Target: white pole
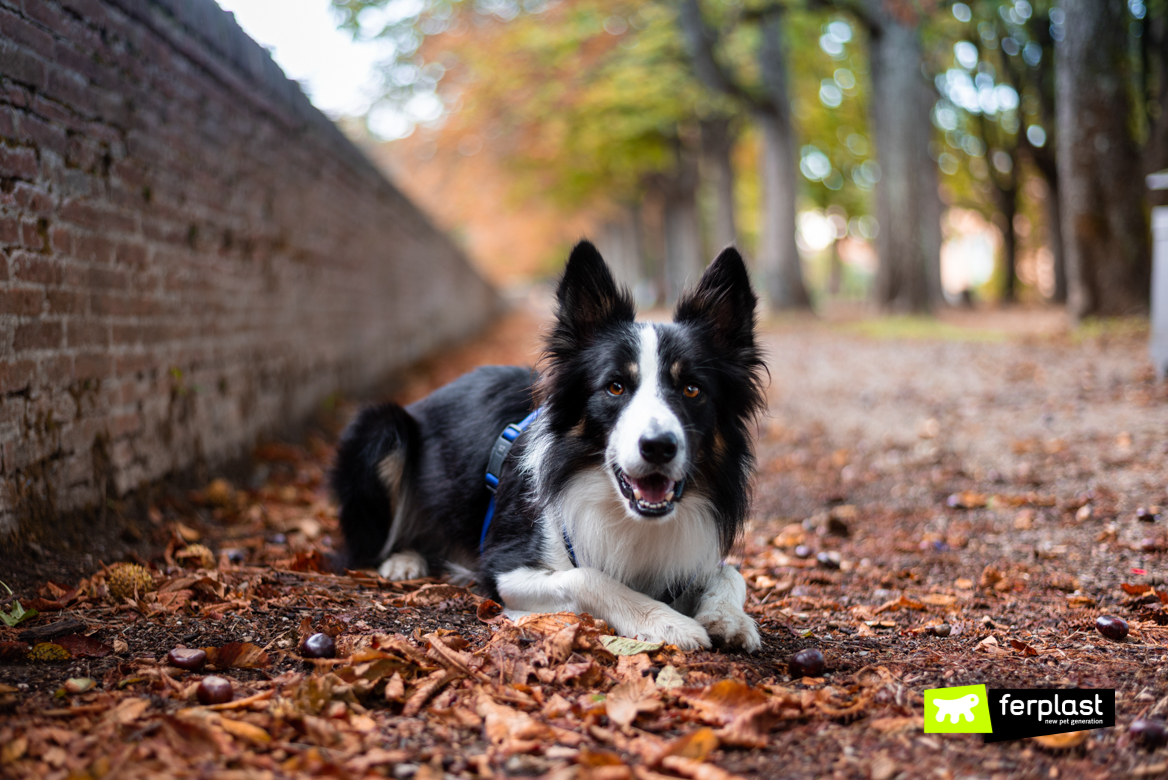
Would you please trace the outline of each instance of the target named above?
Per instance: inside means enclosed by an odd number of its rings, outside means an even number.
[[[1153,257],[1151,295],[1151,333],[1149,347],[1150,356],[1158,379],[1163,380],[1168,374],[1168,206],[1155,206],[1152,211]],[[1161,190],[1168,189],[1168,170],[1147,176],[1147,184],[1151,190]]]

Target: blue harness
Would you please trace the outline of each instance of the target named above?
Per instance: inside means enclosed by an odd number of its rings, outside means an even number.
[[[484,551],[486,537],[495,512],[496,504],[496,493],[502,466],[516,439],[533,423],[537,420],[542,411],[542,406],[533,411],[519,423],[507,425],[496,441],[492,448],[485,476],[486,487],[491,494],[480,538],[480,554]],[[668,604],[673,602],[693,584],[697,577],[696,573],[689,581],[679,586],[671,586],[658,600]],[[573,567],[578,567],[577,561],[572,543],[565,528],[562,532],[566,550]]]
[[[509,453],[515,441],[540,415],[542,411],[542,407],[533,411],[518,424],[509,424],[498,437],[492,448],[485,477],[486,486],[491,495],[483,525],[480,540],[480,555],[483,551],[486,536],[495,511],[496,503],[495,495],[499,482],[499,478],[504,460]]]

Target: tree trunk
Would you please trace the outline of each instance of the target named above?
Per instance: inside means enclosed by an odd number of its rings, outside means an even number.
[[[1003,273],[1001,299],[1003,303],[1014,303],[1017,299],[1016,284],[1017,236],[1014,227],[1014,218],[1017,213],[1017,188],[1012,187],[998,187],[998,209],[1003,224],[999,226],[1002,232],[1003,240]]]
[[[665,285],[666,303],[671,306],[676,302],[680,293],[687,285],[696,283],[704,268],[702,253],[699,212],[697,203],[698,167],[697,155],[678,140],[677,145],[677,167],[673,175],[663,177],[663,222]]]
[[[1130,131],[1131,107],[1127,86],[1127,8],[1125,0],[1064,0],[1065,37],[1060,47],[1057,69],[1058,153],[1059,183],[1063,214],[1062,226],[1068,283],[1068,311],[1075,320],[1090,315],[1118,315],[1147,311],[1150,285],[1150,253],[1141,156]]]
[[[876,151],[882,174],[876,188],[876,209],[879,231],[875,245],[880,260],[875,282],[875,298],[880,305],[892,310],[925,312],[940,304],[940,220],[941,206],[937,189],[936,165],[927,152],[932,131],[929,113],[931,102],[930,86],[921,78],[921,49],[917,27],[906,26],[883,10],[880,0],[869,0],[879,24],[871,29],[872,120]]]
[[[783,43],[782,15],[773,12],[762,20],[759,61],[762,79],[771,111],[757,111],[755,117],[761,129],[764,145],[762,159],[763,215],[758,263],[764,274],[770,303],[776,309],[810,309],[810,300],[804,283],[800,259],[795,242],[798,181],[794,138],[790,120],[790,103],[787,86],[786,56]]]
[[[712,228],[712,257],[723,248],[737,242],[734,195],[734,176],[732,164],[733,135],[730,118],[719,117],[701,121],[701,139],[703,155],[704,176],[709,183],[714,199],[714,216]]]
[[[1068,288],[1063,239],[1061,212],[1057,175],[1052,179],[1048,177],[1046,208],[1049,225],[1049,247],[1053,256],[1054,288],[1051,301],[1058,304],[1065,304],[1068,296]]]
[[[636,207],[631,205],[623,208],[619,214],[605,221],[601,228],[597,242],[597,247],[612,271],[615,279],[618,283],[635,290],[643,275],[638,229],[639,216]]]

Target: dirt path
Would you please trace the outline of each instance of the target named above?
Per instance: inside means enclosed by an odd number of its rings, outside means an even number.
[[[760,620],[766,648],[758,656],[654,650],[615,656],[598,627],[565,617],[511,627],[471,592],[428,582],[398,583],[322,572],[336,532],[335,512],[322,482],[335,430],[296,445],[261,446],[251,479],[159,501],[151,513],[154,539],[166,553],[149,562],[152,593],[117,601],[110,596],[108,571],[15,594],[44,613],[0,634],[0,775],[29,778],[175,776],[487,777],[500,774],[726,780],[723,772],[762,777],[1118,777],[1168,775],[1168,751],[1137,748],[1125,730],[1134,717],[1168,714],[1168,620],[1154,591],[1163,586],[1167,520],[1140,521],[1138,508],[1168,504],[1168,392],[1152,383],[1139,334],[1121,330],[1072,339],[1044,313],[959,316],[937,326],[911,321],[772,324],[765,333],[772,375],[770,416],[762,423],[754,514],[740,563],[751,587],[747,608]],[[924,688],[982,683],[995,687],[1100,687],[1117,689],[1117,728],[1091,731],[1079,745],[1060,752],[1029,741],[984,745],[978,736],[927,736],[921,731]],[[478,341],[416,368],[397,395],[412,399],[480,362],[530,362],[538,350],[539,321],[517,314]],[[218,672],[234,681],[237,702],[217,711],[196,705],[195,691],[202,676],[163,663],[177,645],[218,648]],[[30,661],[21,631],[46,631],[49,638],[73,656],[56,663]],[[335,636],[343,660],[306,662],[297,648],[316,630]],[[786,662],[803,647],[824,652],[825,674],[793,680]],[[1096,633],[1093,620],[1106,612],[1129,620],[1131,635],[1117,644]]]

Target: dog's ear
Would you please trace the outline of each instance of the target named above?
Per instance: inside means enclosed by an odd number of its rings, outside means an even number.
[[[589,241],[581,241],[573,248],[557,290],[557,324],[553,338],[565,347],[579,348],[588,344],[600,329],[610,324],[632,322],[635,318],[635,309],[629,292],[618,287],[597,249]]]
[[[694,289],[683,294],[676,307],[674,318],[676,322],[698,325],[708,330],[716,346],[728,350],[753,349],[756,320],[755,310],[758,300],[751,286],[749,275],[742,257],[734,247],[726,247],[709,266]]]

